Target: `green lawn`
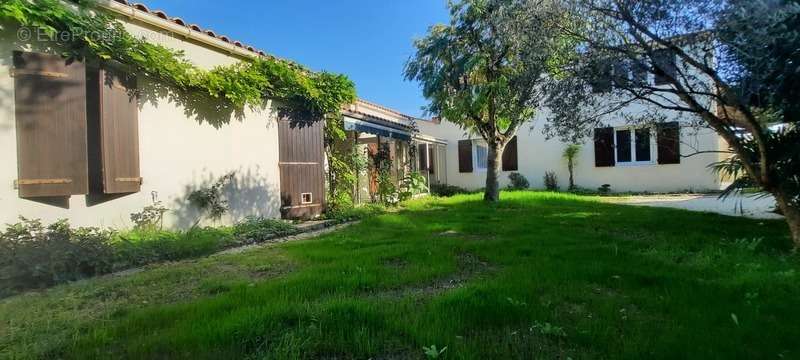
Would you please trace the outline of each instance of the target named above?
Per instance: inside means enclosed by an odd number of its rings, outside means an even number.
[[[131,358],[381,358],[424,358],[423,346],[448,347],[442,355],[446,359],[525,358],[800,358],[800,260],[789,252],[788,229],[782,221],[760,221],[674,210],[607,204],[592,198],[531,192],[504,193],[501,204],[486,206],[477,195],[414,200],[401,210],[367,219],[355,226],[319,238],[196,260],[155,266],[129,276],[103,278],[60,286],[41,293],[29,293],[0,301],[0,357]]]

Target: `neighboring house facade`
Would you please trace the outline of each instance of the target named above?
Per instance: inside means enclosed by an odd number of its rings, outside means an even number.
[[[608,183],[612,191],[659,192],[707,191],[719,190],[727,185],[707,168],[709,164],[721,160],[723,155],[715,152],[727,150],[727,144],[711,129],[696,129],[686,124],[678,123],[665,128],[646,131],[639,127],[629,125],[620,119],[608,127],[596,130],[597,141],[590,138],[583,142],[574,169],[576,186],[593,190]],[[528,126],[524,125],[504,151],[499,179],[502,188],[509,184],[508,174],[518,172],[527,178],[533,188],[544,188],[543,174],[551,171],[556,174],[561,190],[567,189],[569,176],[566,160],[561,155],[568,144],[556,139],[546,139],[537,123]],[[445,157],[447,164],[447,183],[469,189],[479,189],[485,187],[487,150],[485,142],[478,136],[472,135],[450,122],[417,121],[417,125],[422,133],[449,140]],[[661,141],[660,147],[658,134],[672,138],[674,133],[679,133],[679,141]],[[703,152],[689,157],[676,156],[675,147],[681,156]]]
[[[143,78],[136,79],[111,69],[97,69],[78,62],[69,63],[60,58],[49,42],[19,39],[17,25],[5,23],[0,31],[0,183],[0,223],[16,223],[19,216],[41,219],[47,223],[66,218],[74,225],[123,228],[131,226],[130,215],[158,202],[169,209],[164,220],[166,227],[185,228],[193,225],[201,214],[187,199],[194,190],[208,187],[226,174],[234,174],[223,191],[230,210],[219,222],[232,223],[248,216],[279,217],[314,217],[323,211],[325,195],[325,158],[323,150],[323,121],[301,128],[291,127],[287,121],[278,120],[276,106],[269,100],[261,110],[246,109],[241,115],[206,104],[196,98],[187,98]],[[187,59],[201,68],[232,64],[251,57],[269,55],[221,35],[142,5],[117,0],[100,3],[120,20],[131,34],[185,53]],[[361,142],[413,141],[411,118],[375,104],[359,101],[344,110],[349,133],[362,133]]]
[[[575,186],[595,190],[608,183],[612,192],[660,192],[713,191],[723,189],[728,184],[709,169],[709,165],[729,157],[727,143],[710,128],[699,126],[697,119],[672,110],[655,109],[660,119],[655,125],[635,126],[628,124],[625,114],[649,114],[654,108],[643,101],[634,101],[602,118],[603,127],[594,129],[593,134],[584,140],[574,168]],[[534,120],[522,126],[504,151],[499,179],[502,187],[509,183],[508,174],[514,171],[524,175],[534,188],[544,188],[544,176],[546,172],[555,172],[561,189],[568,188],[569,174],[566,161],[562,155],[568,144],[556,139],[547,139],[541,129],[548,116],[543,108]],[[449,140],[446,154],[448,183],[470,189],[484,188],[488,149],[482,139],[447,121],[420,121],[416,124],[422,133]],[[652,87],[667,86],[664,79],[641,70],[642,66],[615,66],[613,68],[614,78],[626,81],[644,81]],[[676,57],[663,50],[657,57],[671,73],[680,69],[683,77],[699,84],[703,81],[703,76],[676,62]],[[613,103],[611,81],[601,84],[591,84],[596,96],[606,97]],[[698,41],[687,44],[687,51],[708,51]],[[713,62],[713,54],[703,52],[698,55],[708,56],[709,61]],[[718,111],[709,100],[708,108]],[[679,102],[674,96],[671,101]]]

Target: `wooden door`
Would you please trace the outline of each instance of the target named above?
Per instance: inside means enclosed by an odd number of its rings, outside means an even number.
[[[324,187],[324,164],[323,121],[318,121],[311,124],[279,120],[279,153],[281,209],[283,218],[300,218],[305,219],[319,216],[323,211],[325,192]]]

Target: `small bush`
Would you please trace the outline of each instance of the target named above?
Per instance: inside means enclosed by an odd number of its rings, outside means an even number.
[[[162,205],[161,201],[156,201],[151,205],[145,206],[142,211],[130,214],[130,218],[133,223],[135,229],[163,229],[163,218],[168,209]]]
[[[513,172],[509,174],[509,180],[510,182],[508,186],[508,190],[521,190],[528,189],[530,186],[529,181],[521,174],[517,172]]]
[[[370,204],[365,204],[348,208],[341,208],[326,213],[326,218],[338,222],[344,222],[360,220],[383,213],[386,209],[385,207],[379,204],[369,203]]]
[[[609,194],[611,191],[611,185],[609,184],[603,184],[598,188],[598,192],[601,194]]]
[[[157,262],[178,260],[207,255],[236,244],[230,228],[222,227],[218,228],[208,227],[201,227],[185,231],[139,230],[134,230],[118,233],[113,240],[113,246],[115,250],[115,269],[118,270]]]
[[[258,243],[279,236],[291,235],[298,231],[294,225],[280,220],[268,219],[261,217],[248,217],[244,220],[233,227],[233,234],[237,242],[244,243]]]
[[[431,194],[436,196],[447,197],[453,196],[459,194],[464,194],[469,193],[469,191],[461,187],[445,184],[432,184],[430,187]]]
[[[398,193],[398,197],[399,201],[405,201],[411,199],[415,195],[427,192],[428,188],[426,184],[426,179],[418,172],[412,172],[407,175],[401,180],[401,184]]]
[[[5,231],[0,233],[0,298],[22,290],[40,288],[129,268],[158,262],[179,260],[209,255],[229,247],[245,244],[262,242],[280,236],[290,235],[299,232],[294,225],[278,220],[250,217],[231,227],[194,227],[186,231],[169,231],[160,229],[160,210],[154,207],[152,211],[146,210],[133,217],[140,220],[134,229],[118,232],[93,228],[73,228],[64,220],[45,226],[38,220],[21,219],[20,223],[9,225]],[[373,207],[363,207],[351,212],[346,216],[361,218],[375,211]]]
[[[549,191],[558,191],[559,189],[557,177],[555,173],[556,172],[549,171],[545,173],[544,178],[544,182],[545,188]]]
[[[577,195],[597,195],[598,191],[595,190],[582,187],[576,187],[570,190],[569,191],[569,192]]]
[[[0,295],[4,296],[23,289],[47,287],[58,283],[76,280],[109,272],[112,270],[113,250],[108,241],[114,232],[94,228],[81,228],[73,229],[65,219],[47,226],[43,225],[40,220],[30,220],[22,217],[19,223],[10,225],[0,235]]]

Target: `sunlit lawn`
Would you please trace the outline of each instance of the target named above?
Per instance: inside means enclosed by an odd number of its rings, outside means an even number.
[[[788,230],[782,221],[751,220],[676,210],[605,204],[592,198],[531,192],[503,193],[501,204],[488,206],[476,195],[414,200],[401,210],[371,218],[339,232],[314,239],[192,261],[153,266],[131,276],[103,278],[61,286],[42,293],[31,293],[0,301],[0,357],[85,358],[425,358],[423,346],[448,347],[441,356],[448,359],[523,358],[800,358],[800,260],[789,252]]]

